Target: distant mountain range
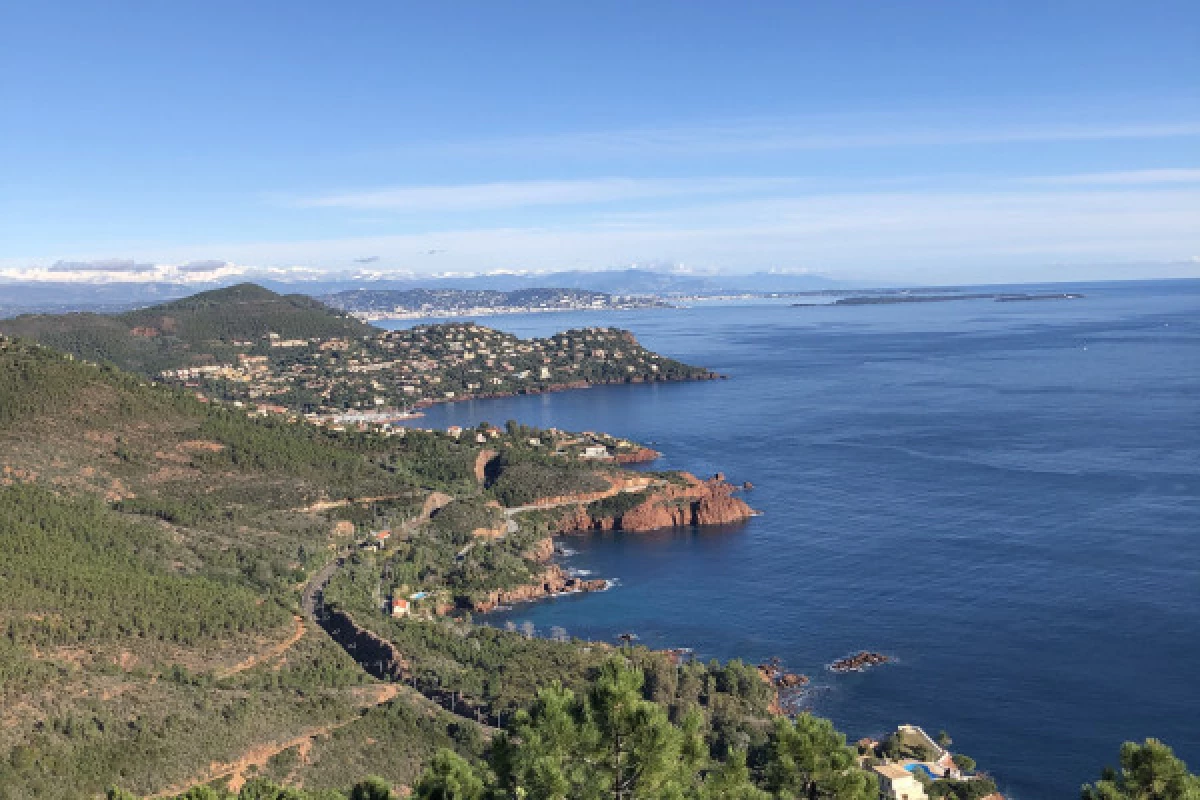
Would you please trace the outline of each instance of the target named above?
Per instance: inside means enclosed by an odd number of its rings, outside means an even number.
[[[327,297],[354,290],[394,291],[451,289],[508,292],[529,289],[575,289],[615,295],[638,295],[662,297],[737,293],[811,291],[846,286],[819,275],[765,272],[736,275],[702,275],[633,268],[616,270],[403,278],[349,276],[307,281],[256,280],[259,285],[281,293]],[[78,310],[119,311],[156,304],[237,283],[241,278],[218,284],[174,283],[84,283],[58,282],[0,283],[0,316],[9,316],[30,311],[59,312]]]

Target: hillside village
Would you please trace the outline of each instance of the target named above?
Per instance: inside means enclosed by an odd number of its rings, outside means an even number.
[[[472,397],[533,393],[598,384],[710,379],[715,376],[707,370],[686,365],[646,350],[629,332],[612,328],[588,328],[567,331],[548,338],[527,340],[471,323],[449,323],[354,337],[285,338],[272,331],[257,339],[234,341],[235,360],[164,370],[158,377],[193,389],[208,398],[254,404],[269,411],[297,411],[320,417],[337,417],[337,421],[393,418],[415,408]]]

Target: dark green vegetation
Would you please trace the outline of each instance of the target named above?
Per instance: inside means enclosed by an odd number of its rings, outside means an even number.
[[[288,616],[276,602],[262,603],[263,595],[217,574],[212,577],[170,569],[171,561],[186,556],[160,528],[111,512],[97,497],[62,500],[40,486],[18,485],[0,489],[0,541],[4,542],[3,570],[0,574],[0,591],[8,621],[6,637],[10,643],[46,646],[104,642],[130,637],[190,645],[222,639],[232,634],[270,631],[285,623]]]
[[[540,498],[554,497],[603,491],[610,486],[591,466],[575,463],[549,462],[511,450],[496,459],[494,467],[497,476],[490,486],[491,492],[500,503],[508,507],[524,506]]]
[[[1187,765],[1175,756],[1170,747],[1155,739],[1148,739],[1142,744],[1126,742],[1120,750],[1120,770],[1108,768],[1097,783],[1084,786],[1081,793],[1082,800],[1197,800],[1200,796],[1200,776],[1188,772]]]
[[[607,656],[596,668],[593,679],[573,690],[554,682],[539,691],[527,709],[514,714],[508,731],[495,736],[489,743],[452,730],[453,745],[434,752],[415,787],[415,796],[422,799],[499,800],[516,797],[531,800],[597,800],[626,798],[720,800],[795,800],[815,797],[842,800],[874,800],[879,792],[874,778],[857,767],[854,753],[827,721],[803,714],[793,722],[781,719],[763,723],[760,738],[714,756],[704,707],[673,708],[653,699],[648,679],[627,654]],[[245,785],[239,799],[345,797],[282,790],[265,780]],[[386,781],[369,777],[350,788],[349,798],[394,798]],[[203,787],[181,796],[198,800],[226,796]],[[114,789],[110,798],[128,797]]]
[[[517,713],[509,733],[493,742],[488,769],[473,771],[467,763],[447,753],[429,767],[417,788],[418,797],[436,798],[445,796],[555,798],[719,798],[834,797],[846,800],[874,800],[879,789],[871,776],[857,767],[854,753],[829,723],[804,714],[793,723],[778,719],[763,744],[749,759],[744,749],[731,750],[715,761],[705,735],[704,715],[695,709],[676,715],[645,697],[643,675],[616,657],[602,664],[597,679],[578,693],[555,685],[541,691],[528,711]],[[751,760],[761,760],[761,765],[751,770]]]
[[[770,800],[774,798],[877,797],[872,793],[836,786],[839,773],[830,767],[845,757],[837,738],[822,721],[803,715],[792,725],[778,723],[768,770],[773,779],[809,786],[806,794],[788,793],[777,785],[767,792],[755,786],[743,754],[737,754],[718,765],[706,764],[691,723],[670,727],[653,708],[646,708],[605,674],[582,699],[558,689],[547,690],[514,728],[521,738],[497,740],[486,763],[473,762],[446,749],[436,753],[416,787],[417,800],[505,800],[516,797],[540,800],[575,798],[697,798],[701,800]],[[1162,744],[1152,739],[1141,745],[1130,742],[1122,746],[1122,772],[1110,770],[1099,783],[1083,787],[1082,800],[1193,800],[1200,795],[1200,780]],[[245,786],[237,800],[346,800],[341,792],[299,792],[261,780]],[[351,787],[349,800],[397,800],[384,780],[368,777]],[[234,796],[200,787],[181,797],[190,800],[223,800]],[[975,788],[964,794],[931,793],[935,797],[982,797]],[[135,800],[132,796],[114,789],[109,800]],[[587,755],[589,760],[571,762],[567,756]],[[617,754],[635,757],[618,761]]]
[[[257,341],[272,332],[287,340],[370,335],[372,328],[350,317],[333,311],[317,301],[304,295],[282,296],[252,284],[243,284],[200,294],[150,308],[110,315],[87,313],[52,315],[27,315],[0,321],[0,333],[31,339],[91,361],[113,363],[125,369],[149,375],[195,363],[219,363],[236,357],[238,341]]]

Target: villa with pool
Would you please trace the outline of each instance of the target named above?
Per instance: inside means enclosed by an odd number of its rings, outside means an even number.
[[[953,759],[953,755],[918,726],[901,724],[885,744],[868,739],[859,742],[859,750],[862,757],[862,766],[875,774],[879,780],[881,797],[885,800],[928,800],[927,786],[938,780],[964,781],[975,780],[981,776],[964,774]],[[1002,800],[999,794],[992,794],[983,800]]]

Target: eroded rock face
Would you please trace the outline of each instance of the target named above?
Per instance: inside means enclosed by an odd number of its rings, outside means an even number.
[[[348,614],[342,611],[335,610],[318,616],[318,623],[371,674],[381,680],[402,681],[410,676],[410,665],[393,643],[362,627]]]
[[[754,510],[739,498],[733,496],[734,489],[720,474],[705,482],[687,473],[683,473],[684,485],[671,484],[649,490],[641,503],[619,515],[613,516],[597,516],[589,513],[585,506],[575,507],[565,512],[559,521],[558,530],[564,532],[591,530],[617,530],[640,532],[672,527],[728,524],[744,520],[754,515]]]
[[[629,531],[646,531],[669,527],[681,527],[692,523],[690,504],[675,505],[655,495],[616,518],[601,519],[602,525]]]
[[[695,507],[694,516],[694,525],[712,525],[727,524],[743,520],[753,515],[752,509],[742,500],[725,493],[714,492],[701,498]]]
[[[555,553],[554,542],[550,536],[537,541],[525,554],[525,557],[540,563],[544,563],[550,560]]]
[[[616,454],[614,461],[618,464],[646,463],[657,459],[662,455],[651,448],[641,447],[631,452],[621,453]]]
[[[540,582],[519,586],[509,590],[491,592],[486,599],[476,602],[473,606],[473,610],[478,613],[486,613],[494,610],[497,606],[527,601],[569,592],[599,591],[607,588],[607,583],[602,579],[594,579],[590,580],[573,577],[569,575],[557,565],[551,565],[542,573]]]

